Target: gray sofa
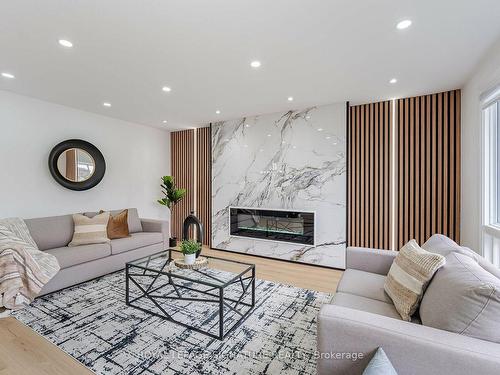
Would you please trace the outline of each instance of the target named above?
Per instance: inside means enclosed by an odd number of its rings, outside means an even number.
[[[61,268],[57,275],[44,286],[40,295],[42,295],[104,275],[124,268],[126,262],[149,255],[167,248],[169,236],[169,227],[167,221],[144,219],[139,218],[137,209],[131,207],[128,214],[128,225],[131,236],[127,238],[111,240],[110,244],[100,244],[66,247],[72,238],[74,230],[72,215],[67,215],[41,218],[27,219],[25,221],[31,234],[39,249],[55,256],[58,260]],[[91,217],[97,213],[84,213]],[[113,214],[122,210],[112,211]]]
[[[421,325],[417,317],[411,322],[403,321],[384,291],[385,278],[398,252],[352,247],[347,249],[347,268],[341,279],[332,303],[321,308],[318,319],[318,374],[361,374],[378,347],[383,348],[399,375],[422,374],[450,374],[459,375],[480,374],[484,375],[500,373],[500,344]],[[477,262],[484,269],[498,277],[500,270],[492,268],[492,264],[476,255]],[[355,353],[353,356],[346,353]]]

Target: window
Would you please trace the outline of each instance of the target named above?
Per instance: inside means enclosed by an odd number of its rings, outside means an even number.
[[[485,132],[485,189],[485,203],[487,203],[485,209],[485,225],[500,225],[500,212],[499,208],[500,200],[500,175],[499,171],[500,163],[500,132],[498,128],[499,123],[498,118],[498,100],[483,109],[483,120]]]
[[[482,117],[484,138],[483,139],[484,150],[483,159],[483,212],[482,219],[483,255],[494,264],[500,267],[500,89],[498,89],[487,96],[483,101]]]

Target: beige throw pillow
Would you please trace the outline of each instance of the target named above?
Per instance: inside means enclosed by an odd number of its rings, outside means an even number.
[[[411,317],[417,309],[427,286],[436,271],[445,264],[445,258],[441,255],[425,251],[419,246],[415,240],[411,240],[401,248],[392,265],[388,274],[383,288],[392,300],[397,311],[405,321],[411,321]]]
[[[74,228],[74,233],[72,241],[69,244],[70,247],[82,245],[105,243],[111,242],[107,236],[107,226],[110,216],[109,212],[105,212],[90,218],[81,214],[73,214]]]

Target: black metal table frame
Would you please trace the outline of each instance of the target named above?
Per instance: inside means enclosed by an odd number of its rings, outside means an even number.
[[[217,257],[205,256],[206,258],[244,265],[249,267],[223,284],[217,284],[188,277],[165,271],[163,269],[173,261],[172,254],[173,249],[168,249],[168,258],[159,269],[149,268],[149,263],[152,258],[159,258],[161,253],[166,255],[166,250],[126,263],[126,305],[165,319],[216,339],[222,340],[246,319],[255,305],[255,265],[253,264],[230,260]],[[157,299],[164,300],[176,300],[193,301],[219,304],[219,333],[215,334],[206,330],[181,322],[175,319],[158,303]],[[239,319],[226,330],[224,328],[224,306],[239,315]],[[224,297],[224,289],[236,283],[241,283],[242,293],[236,299]],[[133,303],[144,297],[148,299],[160,310],[162,314],[138,306]],[[212,299],[206,298],[183,297],[181,293],[182,288],[212,297]],[[171,284],[175,292],[175,296],[157,295],[153,294],[159,290]],[[185,280],[209,288],[204,290],[174,283],[175,279]],[[130,299],[130,281],[134,284],[143,295]],[[153,281],[145,288],[133,278],[150,277]],[[161,275],[168,276],[168,282],[154,287],[156,282]],[[200,270],[192,270],[220,283],[224,282]],[[145,266],[133,264],[141,259],[148,260]],[[243,302],[244,298],[251,293],[251,303]],[[138,273],[132,269],[137,267]],[[244,276],[250,272],[252,276]],[[214,293],[217,289],[219,293]],[[145,273],[150,271],[152,274]]]

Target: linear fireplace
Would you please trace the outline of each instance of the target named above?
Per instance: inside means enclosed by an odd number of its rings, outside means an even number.
[[[309,245],[315,246],[315,233],[314,228],[315,212],[248,208],[230,207],[230,234],[234,236],[286,242]]]

